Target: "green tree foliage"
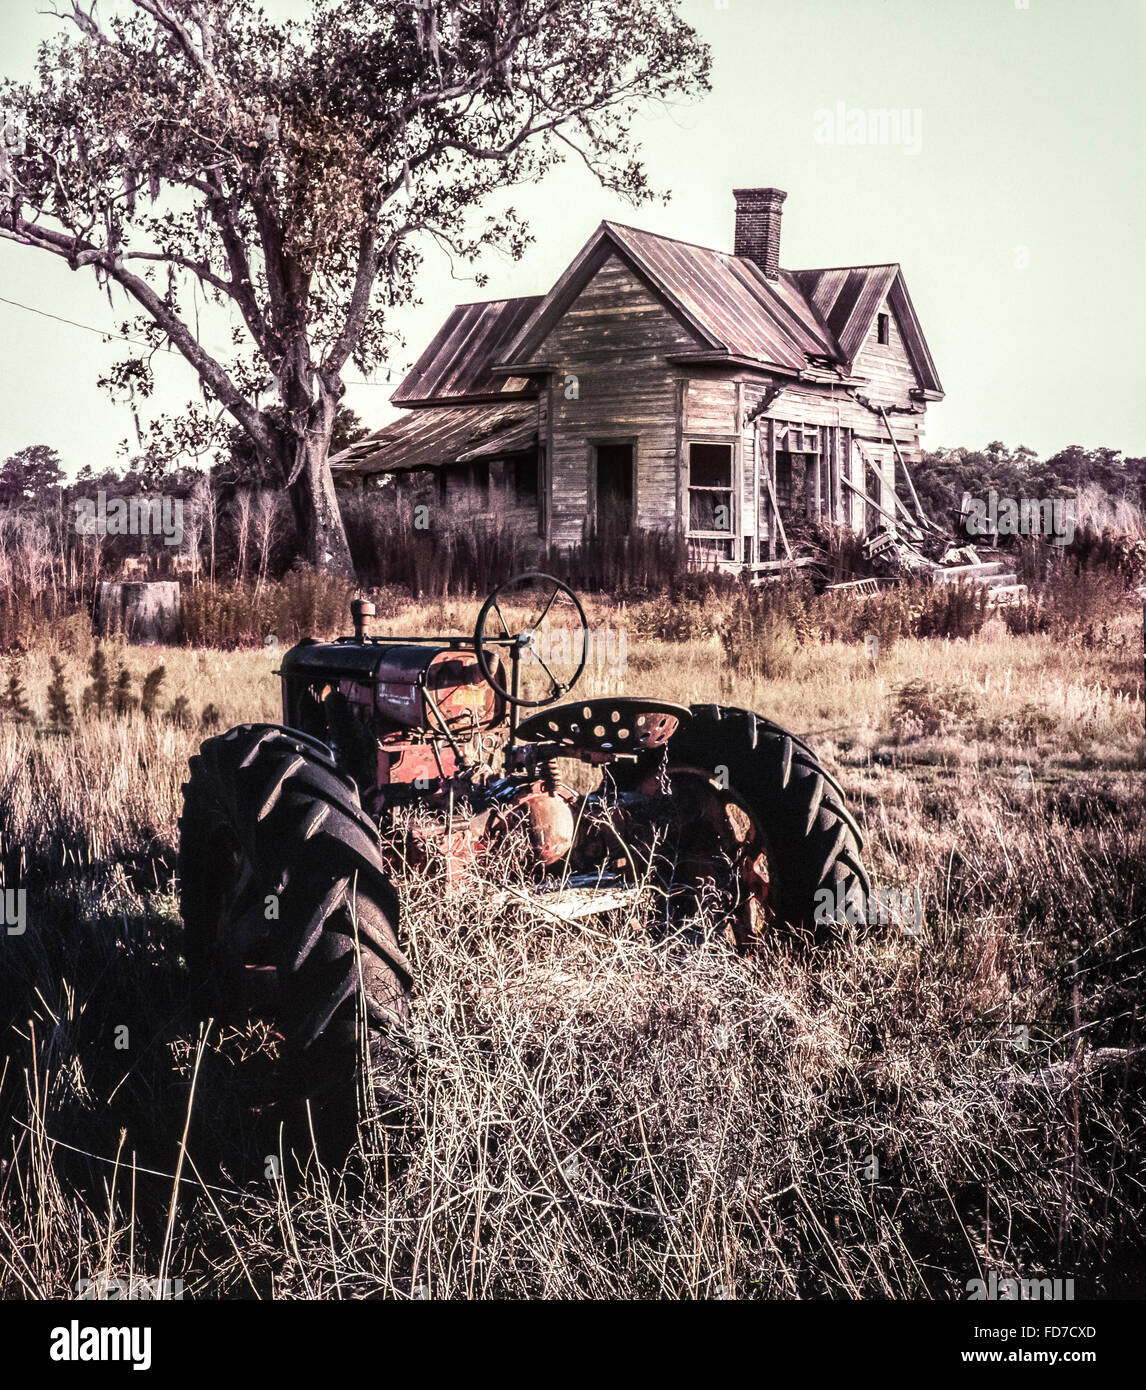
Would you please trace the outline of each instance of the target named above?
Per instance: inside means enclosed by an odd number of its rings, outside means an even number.
[[[1121,458],[1121,451],[1104,447],[1089,449],[1079,445],[1072,445],[1054,455],[1043,464],[1031,468],[1031,475],[1040,485],[1039,496],[1077,494],[1080,489],[1088,485],[1096,485],[1112,498],[1117,498],[1126,494],[1136,481],[1127,471],[1125,463]]]
[[[912,466],[912,475],[924,506],[936,520],[957,521],[963,491],[984,498],[993,488],[1002,498],[1076,496],[1081,488],[1095,484],[1113,500],[1126,497],[1140,505],[1146,502],[1146,459],[1121,457],[1121,451],[1105,447],[1089,448],[1074,445],[1041,462],[1034,451],[1022,445],[1012,450],[997,440],[982,449],[944,448],[925,453],[919,463]]]
[[[63,473],[58,453],[52,448],[43,444],[27,446],[8,457],[0,468],[0,506],[17,507],[24,505],[43,506],[58,490],[63,480]]]

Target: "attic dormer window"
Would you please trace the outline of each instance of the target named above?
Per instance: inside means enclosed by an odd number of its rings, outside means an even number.
[[[889,315],[886,313],[879,313],[877,317],[877,340],[880,345],[890,345],[890,326]]]

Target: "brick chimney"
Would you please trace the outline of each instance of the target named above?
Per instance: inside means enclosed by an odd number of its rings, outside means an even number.
[[[779,188],[735,189],[736,213],[734,254],[753,261],[769,279],[779,279],[779,252],[782,206],[787,194]]]

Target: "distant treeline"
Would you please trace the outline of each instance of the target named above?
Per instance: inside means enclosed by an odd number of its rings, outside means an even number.
[[[957,524],[963,492],[984,498],[993,488],[1001,497],[1026,498],[1068,497],[1087,498],[1092,505],[1105,498],[1111,520],[1128,507],[1139,513],[1146,512],[1146,457],[1124,457],[1121,450],[1073,445],[1042,461],[1034,451],[1022,445],[1012,449],[998,440],[981,448],[941,448],[925,453],[921,462],[912,468],[915,485],[928,512],[939,524]]]

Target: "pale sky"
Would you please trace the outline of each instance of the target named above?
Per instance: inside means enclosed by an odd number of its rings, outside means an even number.
[[[545,292],[604,218],[731,251],[734,187],[774,185],[787,190],[780,263],[789,269],[899,261],[948,397],[928,410],[926,445],[1027,444],[1045,456],[1074,442],[1146,455],[1146,410],[1139,328],[1146,319],[1146,0],[684,0],[682,11],[714,49],[713,94],[695,106],[643,117],[638,128],[653,184],[672,193],[671,203],[634,208],[603,192],[578,162],[513,195],[537,237],[522,262],[491,255],[485,289],[453,277],[444,255],[430,248],[421,281],[422,304],[397,320],[409,346],[393,367],[395,382],[350,386],[347,399],[368,425],[379,425],[394,414],[387,397],[455,302]],[[117,463],[118,442],[135,434],[129,411],[100,392],[96,380],[119,356],[115,344],[0,302],[0,363],[5,389],[0,424],[0,459],[28,443],[57,447],[69,471]],[[129,309],[45,253],[0,242],[0,296],[113,332]],[[0,72],[22,77],[54,24],[41,0],[4,0],[0,13]],[[914,144],[826,143],[823,111],[906,110]],[[156,395],[145,409],[171,414],[199,395],[194,374],[175,354],[160,366]],[[277,0],[271,12],[298,11],[303,0]]]

